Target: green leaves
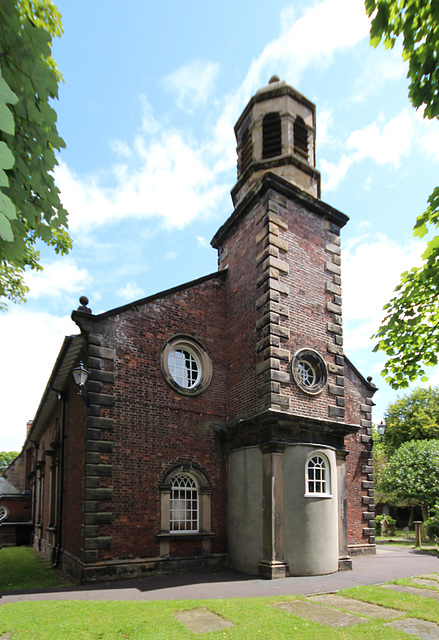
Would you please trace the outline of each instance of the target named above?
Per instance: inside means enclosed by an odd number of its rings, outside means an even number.
[[[57,253],[66,253],[72,246],[67,231],[67,213],[61,204],[52,173],[56,162],[55,152],[65,146],[57,131],[56,113],[48,102],[57,97],[60,75],[51,56],[51,37],[62,32],[60,15],[50,0],[0,0],[0,307],[5,306],[1,299],[24,299],[23,271],[26,267],[39,268],[39,256],[33,246],[38,239],[53,247]]]
[[[424,262],[423,266],[402,274],[400,283],[395,290],[395,297],[385,306],[386,316],[379,330],[375,336],[379,341],[374,350],[383,350],[389,358],[382,374],[393,388],[406,388],[410,382],[421,376],[423,381],[427,380],[425,368],[438,363],[439,327],[439,236],[435,236],[428,242],[426,250],[422,256]],[[424,117],[430,119],[439,117],[439,0],[365,0],[367,14],[373,17],[370,36],[372,45],[376,46],[382,41],[387,48],[392,47],[400,35],[403,39],[403,59],[409,61],[409,98],[415,108],[424,108]],[[439,228],[439,186],[429,197],[427,210],[418,217],[414,229],[414,236],[422,238],[434,227]]]
[[[386,428],[383,445],[387,455],[391,456],[405,442],[412,440],[422,440],[439,439],[439,387],[429,387],[427,388],[418,388],[404,396],[400,397],[388,406],[385,418]]]
[[[406,504],[432,506],[439,497],[439,440],[427,440],[423,441],[413,441],[402,444],[390,460],[385,468],[378,490],[392,495],[391,504],[405,502]]]

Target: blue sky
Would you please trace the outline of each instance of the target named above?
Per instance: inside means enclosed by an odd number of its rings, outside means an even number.
[[[391,52],[369,47],[369,25],[361,0],[273,0],[269,3],[188,0],[159,3],[129,0],[122,4],[113,0],[59,0],[57,5],[63,15],[64,35],[54,43],[53,53],[65,81],[56,104],[59,131],[66,143],[55,172],[63,203],[69,211],[74,250],[63,258],[42,247],[43,274],[28,274],[29,296],[26,305],[13,305],[0,317],[3,363],[0,380],[4,400],[0,430],[0,450],[21,449],[27,421],[34,416],[64,336],[78,331],[69,318],[81,295],[87,295],[95,314],[215,271],[218,264],[209,240],[233,210],[229,193],[236,180],[236,159],[233,126],[251,96],[275,73],[317,104],[317,166],[322,174],[322,199],[351,217],[342,233],[343,307],[346,354],[365,376],[372,375],[379,389],[374,417],[379,422],[388,403],[397,397],[379,375],[385,361],[384,354],[372,354],[371,334],[378,329],[382,306],[390,297],[402,271],[417,263],[424,243],[412,237],[412,226],[437,182],[439,159],[439,124],[426,122],[409,106],[406,71],[398,48]],[[439,373],[432,369],[431,384],[439,384]]]

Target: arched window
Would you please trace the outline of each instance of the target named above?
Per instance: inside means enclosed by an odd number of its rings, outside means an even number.
[[[264,116],[262,124],[262,140],[263,144],[262,156],[264,159],[281,155],[282,151],[281,120],[279,113],[269,113]]]
[[[179,473],[172,478],[170,501],[170,532],[199,532],[199,492],[197,483],[193,476],[187,473]]]
[[[326,458],[322,455],[318,454],[319,455],[314,455],[308,459],[306,467],[306,496],[330,496],[330,473],[329,464]]]
[[[306,160],[308,160],[308,132],[304,120],[300,116],[296,116],[294,123],[294,152],[302,157]]]

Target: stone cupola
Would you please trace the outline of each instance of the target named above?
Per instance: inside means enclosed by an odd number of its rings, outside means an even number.
[[[267,86],[260,89],[250,101],[235,126],[235,133],[237,141],[238,167],[238,180],[232,191],[232,197],[235,208],[245,195],[265,172],[272,171],[315,198],[320,198],[320,174],[315,167],[316,107],[312,102],[274,75]]]

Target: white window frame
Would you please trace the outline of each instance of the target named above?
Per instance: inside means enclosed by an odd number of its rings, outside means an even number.
[[[205,391],[208,387],[212,379],[213,372],[212,363],[207,351],[200,341],[193,337],[183,334],[178,334],[168,339],[162,349],[160,356],[161,369],[164,378],[171,388],[178,393],[185,396],[195,396]],[[183,380],[179,380],[178,371],[178,367],[171,356],[177,352],[188,353],[197,367],[197,379],[188,384]],[[184,367],[182,367],[182,373],[184,373]],[[183,381],[183,385],[179,383]]]
[[[198,482],[192,474],[184,472],[180,472],[173,476],[171,484],[170,505],[170,512],[169,516],[170,528],[170,533],[176,534],[199,533],[200,508],[199,489]]]
[[[201,377],[202,367],[200,360],[195,350],[186,345],[177,345],[175,348],[171,349],[168,355],[168,366],[170,374],[175,383],[180,387],[187,390],[193,389],[199,382]],[[193,374],[196,370],[196,375],[194,378]],[[186,359],[186,353],[190,357]],[[176,354],[181,354],[177,358]]]
[[[310,498],[332,498],[331,487],[331,467],[328,458],[320,452],[314,452],[308,456],[305,466],[305,497]],[[324,484],[324,491],[321,486],[319,491],[309,490],[313,487],[320,483],[320,485]],[[311,465],[316,458],[322,461],[320,466]],[[319,470],[324,472],[320,475],[324,477],[319,477],[319,473],[316,474]],[[310,471],[312,471],[312,477],[310,477]]]

